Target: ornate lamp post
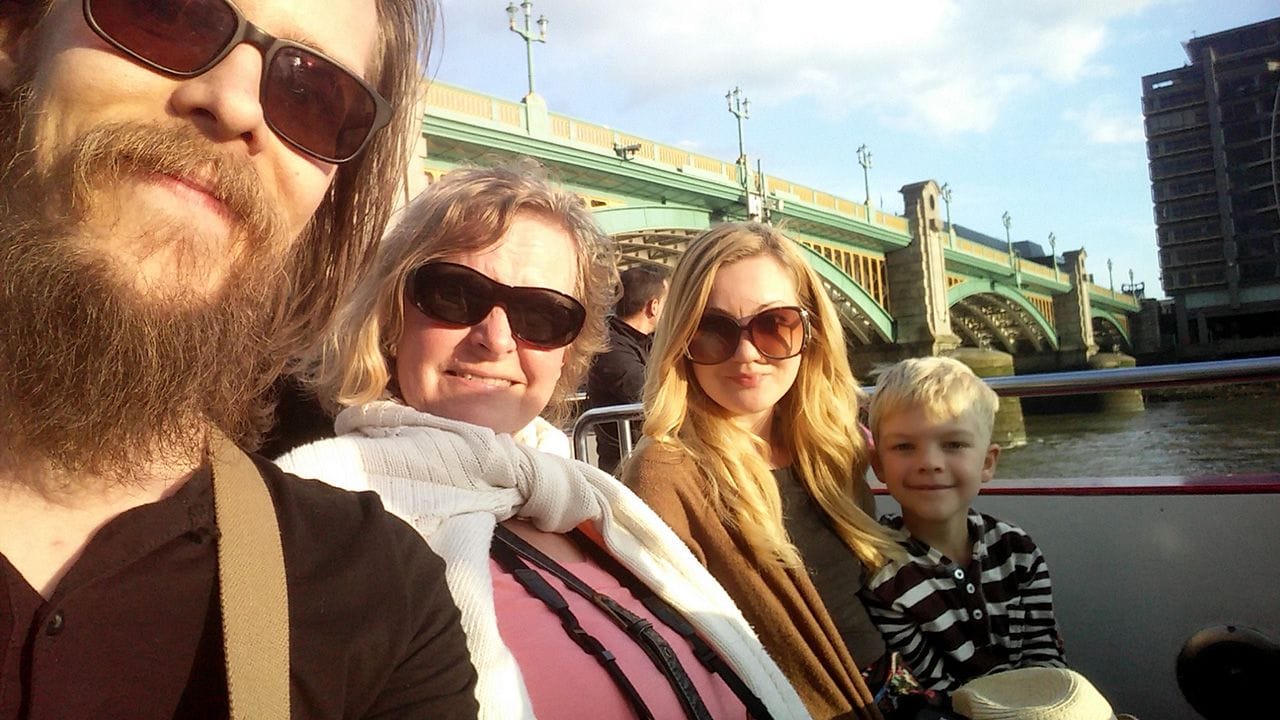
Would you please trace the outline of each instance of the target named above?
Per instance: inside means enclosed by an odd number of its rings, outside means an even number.
[[[864,181],[865,197],[864,204],[868,207],[870,206],[869,183],[869,170],[872,166],[872,153],[864,142],[857,150],[857,157],[859,164],[863,169],[864,175]]]
[[[944,203],[946,211],[946,221],[949,235],[949,239],[953,244],[954,240],[954,231],[951,219],[950,208],[953,195],[952,190],[948,183],[944,183],[940,189],[940,196]]]
[[[1056,253],[1056,236],[1053,232],[1049,232],[1048,239],[1051,249],[1051,262],[1053,267],[1055,282],[1059,281],[1059,271]]]
[[[534,95],[534,75],[532,49],[532,43],[537,42],[546,43],[548,20],[541,14],[536,22],[539,34],[535,36],[533,32],[532,12],[533,8],[532,0],[522,0],[519,6],[512,0],[507,7],[506,11],[509,17],[509,29],[518,35],[525,41],[526,47],[528,79],[528,95]],[[517,15],[522,8],[524,19],[524,29],[517,27]]]
[[[743,129],[743,120],[749,119],[749,101],[736,85],[731,91],[727,92],[725,96],[729,112],[736,117],[737,125],[739,155],[737,161],[739,176],[739,182],[745,192],[749,192],[748,175],[749,171],[747,158],[745,152]]]
[[[1012,247],[1011,232],[1011,225],[1012,221],[1009,213],[1006,210],[1002,215],[1001,219],[1006,232],[1007,251],[1009,258],[1009,264],[1014,273],[1015,281],[1016,285],[1021,287],[1021,279],[1018,263]]]
[[[1113,277],[1113,261],[1109,257],[1106,263],[1108,273],[1110,295],[1114,298],[1115,296]]]

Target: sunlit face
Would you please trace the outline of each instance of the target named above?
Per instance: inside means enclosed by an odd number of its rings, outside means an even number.
[[[713,365],[690,364],[699,387],[716,403],[726,410],[735,422],[757,433],[768,432],[776,404],[792,387],[798,374],[802,355],[780,360],[769,359],[760,353],[744,333],[740,339],[735,353],[728,361]],[[722,266],[716,273],[704,312],[724,315],[738,321],[773,307],[800,305],[795,282],[783,266],[770,255],[759,255]]]
[[[397,345],[396,372],[402,399],[417,410],[510,433],[520,430],[545,409],[560,377],[567,348],[538,349],[514,338],[504,309],[497,305],[478,325],[460,328],[435,322],[405,300],[403,330]],[[477,270],[492,279],[507,285],[548,288],[576,297],[574,240],[562,224],[535,213],[520,213],[496,245],[485,251],[451,256],[443,259]]]
[[[265,123],[258,93],[263,59],[261,52],[248,44],[237,45],[218,65],[197,78],[177,79],[146,68],[108,45],[87,26],[80,2],[56,1],[43,33],[30,33],[17,47],[19,63],[35,68],[23,146],[34,148],[36,169],[48,170],[89,130],[123,123],[194,129],[211,154],[242,164],[260,186],[263,199],[279,216],[280,244],[296,240],[322,201],[336,167],[304,156],[284,143]],[[93,185],[81,232],[88,249],[98,253],[133,287],[209,294],[219,288],[228,268],[248,249],[240,246],[262,238],[236,239],[237,216],[211,189],[211,172],[196,170],[178,176],[142,170],[128,172],[120,183]],[[379,34],[374,0],[332,0],[319,12],[307,0],[239,0],[237,5],[249,20],[274,35],[311,44],[360,74],[367,71]],[[18,78],[0,71],[0,83],[11,89]]]
[[[920,527],[942,525],[964,517],[982,484],[992,479],[999,453],[999,446],[991,443],[971,413],[945,419],[932,418],[923,408],[917,406],[889,414],[880,421],[873,460],[875,472],[901,506],[907,528],[918,534]]]

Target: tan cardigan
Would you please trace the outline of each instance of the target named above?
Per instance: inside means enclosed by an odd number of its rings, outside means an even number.
[[[869,691],[807,573],[788,569],[756,552],[719,520],[707,499],[703,483],[691,458],[681,451],[645,441],[626,463],[622,479],[665,520],[732,597],[816,720],[852,718],[859,720],[883,720]]]

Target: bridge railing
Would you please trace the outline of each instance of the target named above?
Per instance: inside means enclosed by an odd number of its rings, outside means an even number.
[[[738,164],[655,142],[651,140],[559,114],[548,113],[551,136],[567,144],[585,147],[612,156],[618,146],[639,146],[632,157],[738,186]],[[425,98],[426,111],[443,111],[506,127],[513,131],[526,131],[526,105],[433,81],[428,87]],[[890,230],[903,235],[910,233],[906,218],[777,177],[765,175],[762,184],[758,173],[749,172],[748,182],[751,187],[763,186],[765,191],[789,201],[802,203]],[[955,250],[1007,267],[1011,259],[1007,253],[957,236],[951,245]],[[1023,262],[1020,272],[1048,280],[1054,278],[1053,269],[1035,263]],[[1095,296],[1112,296],[1124,303],[1127,296],[1096,285],[1090,289]]]
[[[966,254],[981,258],[1007,267],[1009,264],[1009,255],[1006,253],[976,242],[959,237],[955,237],[954,248]]]
[[[1021,259],[1021,272],[1025,275],[1033,275],[1041,278],[1045,280],[1055,280],[1062,281],[1065,277],[1064,273],[1059,272],[1056,277],[1053,268],[1034,262],[1025,259]]]
[[[1118,289],[1108,288],[1095,283],[1090,283],[1090,292],[1093,297],[1107,297],[1119,302],[1131,305],[1135,308],[1140,304],[1133,296]]]
[[[578,120],[564,115],[548,113],[551,135],[563,141],[588,147],[612,156],[615,146],[640,145],[633,157],[681,170],[692,169],[736,186],[738,182],[738,167],[736,163],[721,160],[618,131],[608,127]],[[520,130],[525,130],[525,106],[521,103],[508,101],[438,82],[432,82],[427,89],[425,104],[427,111],[441,110]],[[790,200],[796,200],[902,233],[908,232],[908,224],[905,218],[779,178],[765,175],[763,185],[767,191],[780,193]],[[758,173],[749,171],[749,185],[757,187]]]

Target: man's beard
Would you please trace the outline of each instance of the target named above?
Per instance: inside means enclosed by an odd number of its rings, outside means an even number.
[[[283,354],[274,339],[294,257],[280,220],[265,200],[256,174],[247,162],[220,154],[193,128],[128,123],[95,128],[42,169],[22,140],[0,141],[0,285],[0,465],[44,466],[64,477],[96,475],[126,483],[150,462],[187,463],[199,458],[210,424],[254,447],[272,408],[261,398],[282,365]],[[113,214],[108,198],[130,199],[117,191],[132,179],[156,172],[177,177],[211,170],[216,183],[213,193],[232,212],[232,238],[220,251],[234,257],[217,291],[205,293],[136,288],[119,258],[110,258],[83,220]],[[178,221],[159,222],[138,241],[156,250],[170,249],[183,266],[180,276],[191,277],[192,269],[228,261],[212,257]],[[21,138],[22,102],[0,97],[0,132]]]

